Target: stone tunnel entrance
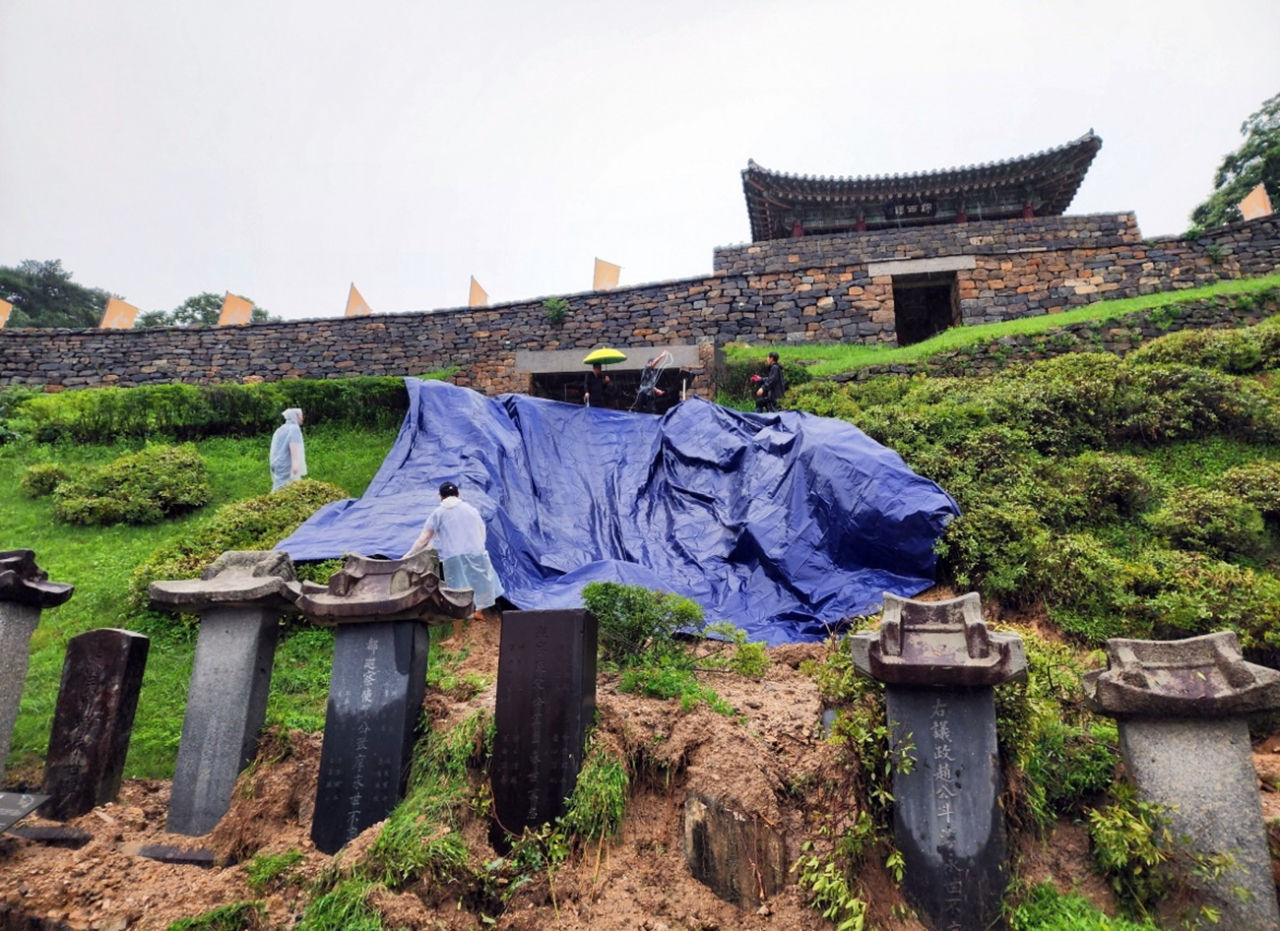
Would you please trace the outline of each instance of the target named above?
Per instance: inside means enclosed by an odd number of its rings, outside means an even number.
[[[956,276],[953,272],[930,275],[915,275],[894,277],[893,288],[895,323],[898,346],[906,346],[923,341],[961,322],[957,297]]]
[[[697,345],[678,346],[617,346],[627,357],[626,361],[604,366],[604,371],[611,379],[613,388],[608,407],[621,410],[642,409],[637,400],[643,369],[647,360],[665,349],[671,354],[670,362],[660,375],[657,386],[664,394],[654,399],[653,412],[661,414],[684,398],[695,395],[713,396],[714,388],[709,374],[704,371]],[[584,378],[589,369],[581,360],[593,347],[540,352],[519,351],[516,355],[517,375],[528,375],[528,393],[534,396],[578,404],[582,403]]]

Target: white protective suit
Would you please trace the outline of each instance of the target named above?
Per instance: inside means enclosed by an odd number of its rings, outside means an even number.
[[[272,479],[272,492],[308,474],[307,473],[304,442],[301,429],[302,411],[297,408],[291,408],[282,412],[285,423],[276,430],[272,437],[269,456],[269,462]]]

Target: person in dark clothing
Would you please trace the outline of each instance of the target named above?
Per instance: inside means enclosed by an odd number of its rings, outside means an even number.
[[[603,373],[603,369],[601,363],[595,363],[584,378],[583,401],[585,406],[608,407],[612,387],[611,378]]]
[[[769,352],[766,374],[762,378],[756,391],[756,412],[775,412],[780,410],[779,403],[785,391],[785,383],[777,352]]]
[[[632,405],[632,409],[638,409],[642,412],[651,413],[656,411],[657,399],[665,394],[664,390],[657,386],[662,373],[670,359],[670,353],[665,350],[647,360],[641,374],[640,383],[636,400]]]

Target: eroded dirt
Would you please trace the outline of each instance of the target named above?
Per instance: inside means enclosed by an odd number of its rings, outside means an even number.
[[[822,704],[813,681],[798,670],[802,660],[822,656],[822,644],[776,647],[766,678],[756,682],[712,671],[705,680],[742,714],[739,721],[703,708],[684,714],[673,701],[651,700],[617,692],[614,682],[603,676],[598,693],[601,737],[656,764],[634,787],[621,834],[584,850],[554,874],[529,883],[514,894],[495,924],[484,921],[450,890],[417,888],[378,892],[370,899],[387,928],[642,931],[772,931],[832,927],[810,908],[793,882],[759,908],[741,909],[722,900],[689,874],[683,850],[682,810],[688,791],[752,812],[787,836],[789,860],[795,861],[803,841],[829,845],[821,829],[854,816],[834,748],[821,738]],[[253,768],[242,776],[229,813],[211,834],[198,839],[164,832],[169,783],[131,779],[123,787],[118,801],[68,822],[93,838],[78,850],[50,847],[8,835],[0,840],[0,900],[30,916],[59,921],[73,929],[162,929],[178,918],[200,915],[219,905],[262,899],[270,929],[296,925],[306,907],[308,882],[357,857],[378,835],[374,825],[334,858],[317,852],[308,838],[320,751],[320,735],[269,735]],[[1048,841],[1016,840],[1020,875],[1076,889],[1108,911],[1115,911],[1104,882],[1090,872],[1087,838],[1078,826],[1062,825]],[[476,695],[428,694],[429,717],[445,728],[478,708],[493,709],[500,622],[493,618],[468,624],[447,646],[468,652],[459,671],[480,673],[489,684]],[[880,870],[861,877],[877,923],[887,928],[920,929],[918,921],[900,918],[902,897]],[[255,855],[293,851],[304,855],[287,882],[256,891],[248,885],[245,863]],[[1280,739],[1257,748],[1266,817],[1280,816]],[[136,854],[144,844],[209,849],[223,865],[210,868],[162,863]],[[472,823],[465,832],[474,855],[484,861],[498,856],[488,845],[486,825]],[[53,825],[33,816],[21,825]]]

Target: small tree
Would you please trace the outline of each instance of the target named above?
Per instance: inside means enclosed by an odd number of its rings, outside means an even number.
[[[165,326],[217,325],[224,297],[214,292],[203,292],[187,299],[171,311],[150,311],[139,315],[134,328],[145,328]],[[273,319],[266,310],[255,305],[250,316],[251,322],[265,322]]]
[[[1280,202],[1280,93],[1268,100],[1241,125],[1241,133],[1246,139],[1239,149],[1225,156],[1215,175],[1213,193],[1191,212],[1192,227],[1188,234],[1193,235],[1201,231],[1241,220],[1242,216],[1238,204],[1253,188],[1262,182],[1273,204]]]
[[[48,328],[57,327],[80,328],[97,327],[110,295],[102,289],[85,287],[72,282],[72,274],[63,268],[59,259],[45,261],[25,260],[15,267],[0,267],[0,297],[15,306],[8,325],[13,328],[24,327]]]

